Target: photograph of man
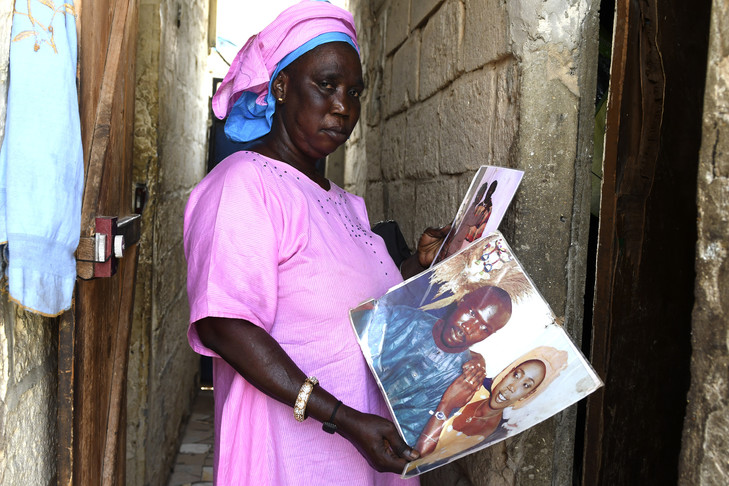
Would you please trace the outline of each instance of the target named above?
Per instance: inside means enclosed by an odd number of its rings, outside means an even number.
[[[358,317],[358,321],[366,323],[368,344],[373,368],[387,395],[396,420],[407,443],[414,447],[423,428],[437,408],[443,394],[450,384],[465,372],[472,376],[477,375],[473,383],[479,383],[485,372],[485,362],[483,356],[469,350],[471,346],[484,340],[505,326],[512,316],[512,301],[508,293],[500,287],[486,285],[463,296],[444,317],[440,318],[420,309],[404,305],[380,306],[375,309],[366,310]]]
[[[402,284],[392,288],[384,296],[366,301],[350,311],[351,322],[364,355],[384,395],[395,422],[405,441],[420,452],[421,457],[409,463],[402,477],[418,475],[527,429],[574,403],[601,386],[601,381],[562,327],[558,318],[532,283],[501,233],[496,231],[474,242],[446,260]],[[562,377],[559,384],[550,385],[558,376]]]

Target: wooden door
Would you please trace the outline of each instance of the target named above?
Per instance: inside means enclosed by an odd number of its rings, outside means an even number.
[[[59,432],[58,485],[124,485],[125,447],[126,376],[137,260],[137,246],[128,244],[115,274],[104,278],[93,278],[87,273],[77,280],[74,311],[63,315],[59,343]],[[75,0],[79,38],[79,97],[85,166],[85,183],[81,229],[82,243],[91,239],[97,231],[95,222],[97,216],[124,216],[132,213],[132,142],[137,11],[137,0]]]
[[[593,323],[592,362],[606,386],[588,398],[588,404],[582,485],[676,484],[689,374],[696,234],[696,189],[703,93],[708,43],[710,1],[686,2],[682,0],[617,0],[609,99],[607,116]]]

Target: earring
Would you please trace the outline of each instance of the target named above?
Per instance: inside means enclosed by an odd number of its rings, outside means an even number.
[[[281,103],[283,102],[283,98],[281,97],[277,98],[277,100]]]

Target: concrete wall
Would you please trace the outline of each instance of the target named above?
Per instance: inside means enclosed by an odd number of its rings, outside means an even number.
[[[580,341],[590,192],[589,169],[591,160],[598,32],[596,0],[531,0],[513,3],[503,0],[358,0],[349,2],[358,24],[367,88],[363,103],[363,117],[349,144],[345,164],[345,187],[366,197],[371,220],[397,219],[412,248],[424,227],[450,222],[477,167],[485,163],[526,170],[522,185],[501,227],[522,262],[556,313],[565,316],[566,329]],[[424,476],[424,484],[568,484],[572,482],[575,412],[573,408],[523,434]]]
[[[693,312],[692,337],[691,387],[687,399],[687,410],[684,424],[681,459],[679,465],[679,485],[696,485],[729,484],[728,452],[729,448],[729,200],[729,90],[729,6],[723,1],[713,0],[707,77],[705,91],[702,140],[698,176],[698,234],[695,291],[695,304]]]
[[[207,151],[207,127],[209,79],[206,75],[208,10],[208,0],[140,0],[135,119],[134,181],[147,186],[148,202],[143,214],[142,234],[128,383],[127,484],[165,485],[178,445],[180,428],[189,410],[197,381],[199,358],[188,347],[186,335],[189,313],[185,288],[186,267],[182,245],[182,215],[190,190],[203,177]]]
[[[7,294],[0,293],[0,485],[12,486],[22,484],[46,485],[55,482],[56,466],[56,406],[58,320],[27,313],[8,300]],[[0,141],[4,133],[8,79],[8,59],[13,2],[3,2],[0,6]]]

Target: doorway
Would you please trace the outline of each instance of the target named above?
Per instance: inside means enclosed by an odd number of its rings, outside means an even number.
[[[703,0],[698,3],[616,0],[611,67],[606,121],[602,185],[596,253],[594,302],[590,335],[592,363],[605,382],[605,387],[588,398],[581,482],[586,485],[643,484],[676,484],[686,397],[689,386],[691,316],[693,297],[696,232],[696,184],[711,2]],[[603,2],[604,11],[611,7]]]

